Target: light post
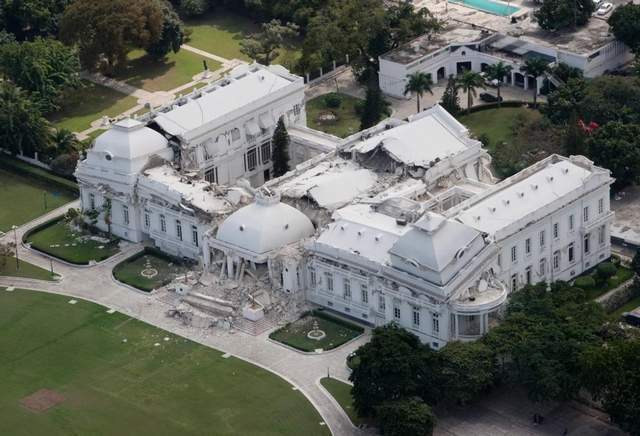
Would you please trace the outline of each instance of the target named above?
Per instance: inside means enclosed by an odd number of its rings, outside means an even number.
[[[15,255],[16,261],[16,269],[19,270],[19,256],[18,251],[17,234],[17,230],[18,226],[14,225],[13,224],[12,228],[14,232]]]
[[[47,192],[45,191],[43,191],[43,196],[44,208],[45,212],[47,209]]]

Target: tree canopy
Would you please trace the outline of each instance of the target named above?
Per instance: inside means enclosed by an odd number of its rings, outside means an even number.
[[[176,53],[180,50],[184,37],[183,24],[181,20],[171,4],[166,0],[157,0],[161,7],[163,19],[161,34],[158,40],[150,44],[146,49],[149,54],[156,59],[163,59],[168,53],[172,51]]]
[[[599,128],[586,142],[588,154],[595,163],[610,170],[615,180],[613,188],[617,190],[640,181],[640,124],[624,124],[615,120]]]
[[[0,46],[0,66],[6,77],[18,86],[30,93],[30,97],[43,113],[49,113],[57,108],[60,97],[65,89],[78,87],[80,83],[79,76],[80,64],[77,52],[74,48],[68,47],[57,40],[37,38],[31,42],[27,41],[22,43],[14,42]]]
[[[71,0],[0,0],[0,29],[4,29],[15,36],[18,41],[30,40],[38,36],[55,36],[58,32],[58,23],[63,12]]]
[[[289,169],[289,150],[290,139],[282,116],[278,121],[278,122],[272,138],[273,158],[273,177],[279,177],[285,174]]]
[[[411,435],[430,436],[433,432],[435,426],[436,420],[431,408],[418,397],[411,397],[413,398],[403,399],[398,401],[385,403],[377,408],[378,420],[381,432],[383,436],[404,436]]]
[[[434,85],[431,75],[421,72],[417,72],[407,76],[407,79],[404,91],[404,95],[412,93],[416,94],[417,100],[417,110],[418,114],[421,111],[420,100],[424,93],[427,92],[433,95],[433,91],[432,88]]]
[[[536,18],[540,27],[545,30],[561,30],[585,25],[589,20],[595,10],[595,6],[593,0],[543,0],[541,7],[533,13]]]
[[[123,65],[126,61],[127,53],[134,48],[147,49],[162,37],[165,20],[161,4],[155,0],[94,0],[90,1],[76,0],[65,10],[61,23],[61,37],[64,42],[77,45],[79,49],[80,59],[84,67],[90,70],[101,69],[108,73],[118,66]]]
[[[627,4],[619,6],[615,9],[608,20],[611,30],[617,39],[623,42],[635,52],[637,52],[640,48],[640,5],[629,2]]]
[[[298,26],[292,23],[283,24],[278,20],[274,19],[267,23],[262,23],[262,32],[252,35],[240,43],[241,46],[240,51],[255,61],[264,65],[270,65],[271,61],[277,57],[279,53],[277,50],[288,43],[298,35]]]

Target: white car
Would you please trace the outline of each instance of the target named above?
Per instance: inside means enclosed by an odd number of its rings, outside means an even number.
[[[614,4],[607,2],[601,5],[596,12],[596,15],[601,16],[607,15],[612,9]]]

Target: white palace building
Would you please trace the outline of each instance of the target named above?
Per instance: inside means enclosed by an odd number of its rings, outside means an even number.
[[[206,274],[247,286],[262,282],[281,295],[303,296],[308,302],[374,326],[396,321],[436,349],[450,341],[478,339],[494,324],[510,292],[530,283],[571,279],[611,256],[609,228],[613,216],[609,206],[610,173],[582,156],[565,157],[553,155],[500,182],[490,172],[491,157],[459,122],[438,105],[406,120],[389,119],[343,140],[306,128],[303,82],[282,68],[251,65],[232,71],[230,76],[141,119],[120,121],[99,137],[77,169],[83,211],[100,210],[98,225],[105,229],[104,214],[110,214],[112,233],[131,241],[146,241],[169,253],[198,260]],[[291,135],[291,172],[270,180],[270,140],[276,120],[283,115]]]

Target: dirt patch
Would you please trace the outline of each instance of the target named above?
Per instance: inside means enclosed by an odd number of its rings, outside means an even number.
[[[58,392],[48,389],[41,389],[20,400],[22,406],[33,412],[41,413],[65,401],[65,397]]]

